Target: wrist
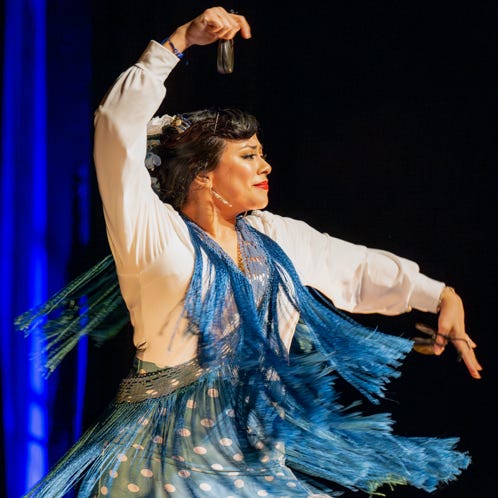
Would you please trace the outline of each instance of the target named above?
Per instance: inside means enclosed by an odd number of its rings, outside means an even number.
[[[443,300],[450,296],[452,296],[456,295],[456,292],[454,288],[450,286],[445,286],[441,292],[438,302],[437,307],[437,311],[439,314]]]
[[[182,59],[184,56],[184,52],[179,49],[178,49],[176,45],[171,38],[172,37],[168,37],[161,41],[162,45],[169,51],[175,55],[178,59]]]
[[[166,38],[161,42],[165,47],[176,55],[175,50],[182,54],[190,46],[186,38],[186,31],[183,26],[176,29],[171,35]]]

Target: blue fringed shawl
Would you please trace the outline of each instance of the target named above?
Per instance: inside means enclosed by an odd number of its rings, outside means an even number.
[[[359,402],[346,408],[340,403],[335,384],[339,375],[375,405],[383,397],[389,380],[398,376],[402,359],[412,348],[411,341],[376,331],[362,326],[302,285],[291,261],[273,240],[249,226],[242,217],[237,220],[237,229],[244,266],[244,273],[217,244],[193,222],[185,218],[195,250],[194,271],[184,304],[184,314],[189,325],[188,332],[199,335],[198,359],[203,368],[226,372],[237,396],[237,420],[244,426],[251,426],[250,418],[256,418],[269,445],[277,441],[285,441],[286,464],[301,474],[305,480],[316,485],[315,478],[372,494],[383,485],[408,484],[432,492],[440,484],[451,480],[469,465],[470,457],[455,450],[458,439],[410,438],[392,435],[392,421],[389,414],[364,415],[356,410]],[[47,334],[48,369],[52,370],[81,335],[88,334],[99,341],[105,340],[106,309],[102,303],[113,303],[109,310],[113,319],[123,311],[112,261],[109,257],[43,305],[22,315],[17,322],[17,327],[28,333],[42,322]],[[140,405],[113,404],[112,424],[96,425],[86,433],[57,468],[84,469],[98,454],[98,441],[92,441],[98,426],[98,439],[109,440],[120,426],[116,421],[124,420],[140,409]],[[280,338],[281,327],[290,308],[299,314],[292,347],[288,349]],[[82,300],[90,305],[84,309],[83,319],[74,303]],[[124,320],[122,315],[108,333],[113,335]],[[100,293],[104,287],[98,284],[103,277],[106,282],[104,297]],[[321,488],[328,493],[330,488],[324,484]]]
[[[184,311],[195,332],[199,334],[199,359],[204,366],[228,365],[242,380],[244,399],[251,399],[250,409],[264,422],[267,438],[286,441],[287,464],[295,470],[343,485],[348,488],[373,493],[383,485],[409,484],[428,491],[434,491],[438,484],[454,479],[471,461],[467,455],[454,450],[458,439],[410,438],[393,436],[390,414],[365,415],[340,405],[334,384],[337,374],[375,404],[384,396],[387,382],[400,375],[398,368],[406,354],[412,349],[412,341],[379,332],[363,326],[338,310],[325,299],[318,299],[313,291],[302,285],[291,261],[273,240],[251,227],[240,217],[236,223],[245,267],[244,274],[210,237],[193,222],[185,218],[197,255],[191,284],[186,297]],[[300,316],[294,339],[295,347],[289,352],[281,341],[279,312],[287,306],[294,308]],[[246,408],[237,415],[242,418],[248,412]]]

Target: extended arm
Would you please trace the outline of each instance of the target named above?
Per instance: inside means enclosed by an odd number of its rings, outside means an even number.
[[[256,212],[247,219],[256,228],[262,231],[279,243],[294,263],[303,283],[317,289],[330,298],[337,307],[353,313],[379,313],[387,315],[397,315],[415,309],[426,312],[438,313],[438,332],[443,335],[436,337],[434,352],[438,355],[442,353],[446,342],[450,341],[458,351],[473,378],[480,378],[481,367],[477,361],[474,352],[475,344],[465,332],[463,301],[452,288],[423,274],[416,263],[389,252],[350,243],[320,232],[303,222],[265,212]]]

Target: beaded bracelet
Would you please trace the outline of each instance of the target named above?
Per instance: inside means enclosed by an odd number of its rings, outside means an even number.
[[[161,44],[163,44],[168,43],[170,46],[174,54],[175,55],[180,59],[182,59],[184,57],[184,53],[183,53],[177,49],[173,43],[171,42],[170,37],[168,37],[162,41]]]

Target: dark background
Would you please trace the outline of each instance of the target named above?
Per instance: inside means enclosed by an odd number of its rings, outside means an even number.
[[[252,40],[235,40],[235,73],[223,76],[216,73],[216,46],[190,48],[169,81],[167,99],[159,111],[171,114],[216,105],[238,106],[255,113],[263,127],[262,140],[272,168],[269,211],[303,220],[320,230],[349,241],[391,251],[418,262],[423,272],[456,288],[465,301],[468,332],[478,344],[477,354],[484,368],[482,381],[473,380],[450,347],[441,358],[409,354],[402,377],[390,384],[389,399],[382,408],[393,413],[397,434],[462,438],[459,447],[470,452],[474,462],[458,481],[433,493],[436,498],[494,498],[497,438],[496,395],[496,183],[493,172],[497,158],[497,42],[498,6],[494,0],[451,2],[402,1],[302,3],[296,7],[257,0],[219,3],[246,16],[252,27]],[[108,0],[93,1],[93,74],[91,91],[94,109],[120,72],[136,61],[150,39],[159,40],[212,4],[207,2]],[[91,350],[85,419],[89,424],[110,399],[119,378],[129,367],[119,359],[120,353],[129,356],[128,346],[122,342]],[[419,320],[434,324],[434,316],[415,312],[397,317],[356,315],[355,319],[394,334],[415,336],[414,323]],[[91,250],[74,256],[83,269],[108,252],[100,203],[94,182]],[[383,489],[390,498],[428,496],[421,491],[400,487],[393,491]],[[72,385],[61,380],[60,401],[63,410],[64,390]],[[78,78],[77,64],[63,78]]]

